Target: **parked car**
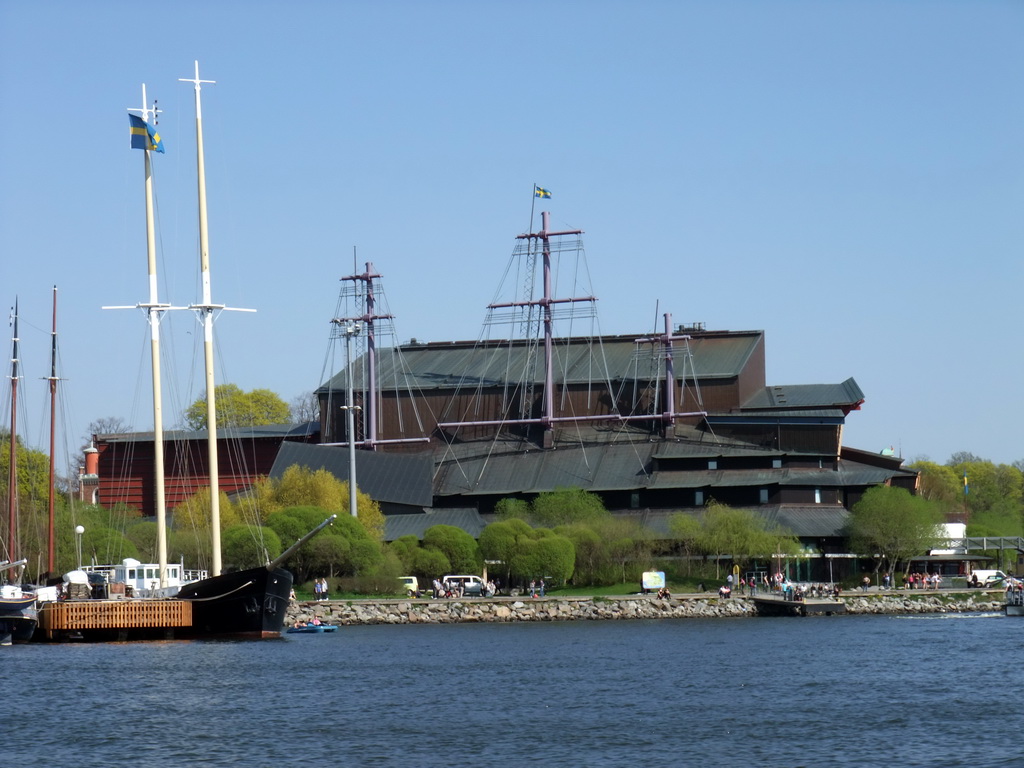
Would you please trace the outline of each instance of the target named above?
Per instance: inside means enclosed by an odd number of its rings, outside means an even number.
[[[968,578],[968,585],[972,586],[989,587],[1001,585],[1007,579],[1007,575],[1002,570],[974,570]]]
[[[414,595],[419,595],[419,591],[418,578],[414,576],[402,576],[398,579],[403,585],[406,593]]]
[[[461,586],[461,591],[464,596],[483,596],[486,587],[481,577],[474,575],[446,575],[443,580],[443,583],[452,587]]]

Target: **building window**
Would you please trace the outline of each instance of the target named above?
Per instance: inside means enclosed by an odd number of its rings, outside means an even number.
[[[695,506],[704,506],[704,492],[701,490],[697,490],[695,493]]]
[[[718,464],[717,460],[709,460],[708,463],[708,469],[711,470],[715,470],[718,468]]]
[[[632,509],[638,509],[640,505],[640,492],[631,492],[630,503]]]
[[[818,504],[822,503],[822,496],[820,488],[816,488],[814,492],[814,503]]]
[[[782,466],[782,459],[780,458],[774,458],[772,461],[772,468],[777,469],[781,468]]]
[[[767,488],[761,488],[759,491],[759,500],[761,504],[766,504],[769,500],[769,492]]]

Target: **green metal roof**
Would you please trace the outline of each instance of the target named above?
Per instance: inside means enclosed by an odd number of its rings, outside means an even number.
[[[600,445],[563,446],[552,450],[523,451],[501,443],[474,443],[453,447],[449,452],[436,454],[439,464],[434,479],[436,495],[501,495],[544,492],[563,487],[578,487],[595,492],[623,490],[690,488],[789,486],[826,488],[877,485],[895,476],[912,476],[914,472],[882,468],[841,460],[838,470],[794,467],[743,469],[708,469],[654,470],[654,457],[663,455],[665,444],[657,442],[623,442]],[[749,457],[754,452],[732,451],[720,446],[715,455]],[[691,455],[698,458],[707,457],[706,446],[696,445]],[[677,447],[674,458],[687,457],[682,447]],[[771,455],[798,455],[775,453]]]
[[[741,406],[744,411],[750,410],[827,408],[831,407],[848,409],[858,407],[864,400],[864,394],[852,377],[838,384],[782,385],[766,387],[755,394]]]
[[[431,481],[432,464],[428,455],[387,454],[373,451],[357,450],[355,454],[357,487],[376,501],[425,509],[432,504]],[[306,444],[285,441],[282,445],[270,473],[271,477],[277,479],[292,465],[304,466],[314,471],[324,468],[340,480],[349,480],[349,453],[347,448]]]
[[[543,347],[535,341],[441,342],[378,349],[377,378],[381,389],[405,391],[406,387],[421,390],[504,386],[524,380],[543,382]],[[605,381],[606,374],[611,381],[632,380],[650,380],[658,376],[660,350],[650,343],[635,343],[646,334],[632,336],[559,338],[554,340],[553,351],[556,381],[569,384]],[[687,342],[697,379],[729,378],[738,376],[763,338],[762,331],[708,333],[692,338]],[[353,363],[353,386],[362,390],[366,384],[365,355]],[[348,385],[347,375],[343,370],[316,391],[344,391]],[[687,349],[680,343],[675,347],[676,370],[691,377],[689,364],[683,364]]]

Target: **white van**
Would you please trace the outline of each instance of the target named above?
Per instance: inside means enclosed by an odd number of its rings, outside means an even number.
[[[1002,570],[974,570],[968,577],[968,586],[990,587],[1002,584],[1008,577]]]
[[[481,577],[474,575],[446,575],[442,583],[447,586],[449,585],[453,588],[460,587],[461,594],[465,596],[482,596],[486,588],[484,583]]]

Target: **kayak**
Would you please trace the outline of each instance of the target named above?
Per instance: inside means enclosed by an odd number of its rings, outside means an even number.
[[[300,626],[288,628],[286,633],[317,633],[332,632],[336,631],[338,627],[336,625],[324,624],[314,625],[309,624]]]

